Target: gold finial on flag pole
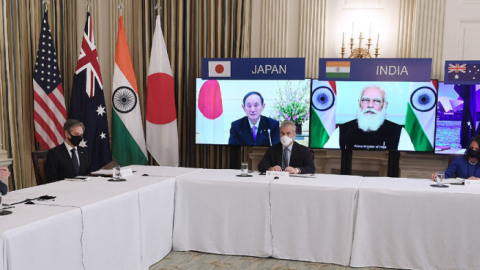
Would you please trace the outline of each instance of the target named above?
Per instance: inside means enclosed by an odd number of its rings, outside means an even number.
[[[92,5],[92,0],[86,0],[87,11],[90,12],[90,8]]]
[[[160,2],[159,0],[156,0],[155,10],[157,11],[157,15],[160,16],[161,11],[161,7]]]
[[[48,10],[48,4],[50,4],[50,1],[48,0],[43,0],[42,3],[42,5],[45,5],[45,7],[44,11],[47,12]]]
[[[123,16],[123,13],[124,5],[122,0],[118,6],[119,12],[120,12],[120,16]]]

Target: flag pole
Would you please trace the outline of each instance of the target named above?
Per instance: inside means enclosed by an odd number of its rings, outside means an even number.
[[[92,0],[86,0],[87,12],[90,12],[90,8],[92,5]]]
[[[43,4],[45,8],[44,11],[47,12],[48,10],[48,4],[51,2],[48,0],[43,0],[42,2],[42,6]]]
[[[124,5],[122,0],[118,6],[119,12],[120,12],[120,16],[123,16],[123,13]]]

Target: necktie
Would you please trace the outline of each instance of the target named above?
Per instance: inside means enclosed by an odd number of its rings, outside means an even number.
[[[71,151],[72,155],[72,160],[75,170],[75,174],[76,176],[79,175],[79,164],[78,159],[76,154],[76,150],[74,147]]]
[[[289,166],[288,155],[289,148],[285,148],[283,152],[282,163],[282,170],[286,170],[284,169]]]
[[[257,127],[255,126],[252,127],[252,132],[254,140],[255,141],[256,141],[257,135]]]

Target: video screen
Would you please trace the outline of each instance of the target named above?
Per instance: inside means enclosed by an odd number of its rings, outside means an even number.
[[[280,123],[286,120],[290,120],[296,123],[296,136],[295,141],[308,147],[309,130],[311,79],[301,80],[203,80],[198,78],[196,82],[196,144],[230,145],[253,146],[267,146],[274,145],[280,142]]]
[[[467,144],[471,140],[473,131],[479,128],[480,112],[480,85],[475,85],[475,98],[470,106],[475,106],[476,118],[477,120],[475,126],[472,126],[470,120],[462,121],[462,118],[470,119],[469,111],[472,112],[472,109],[464,111],[464,101],[461,95],[466,94],[471,98],[471,89],[467,89],[468,93],[461,93],[461,89],[455,89],[456,84],[445,84],[441,81],[439,84],[437,113],[436,130],[436,135],[435,154],[448,154],[452,155],[459,154],[464,154]],[[462,128],[464,136],[462,147]]]
[[[310,147],[324,149],[367,150],[398,151],[423,151],[434,152],[435,120],[437,93],[437,82],[392,82],[324,81],[312,80],[312,86]]]

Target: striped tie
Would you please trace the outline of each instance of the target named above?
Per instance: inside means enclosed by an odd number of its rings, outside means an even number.
[[[285,148],[283,152],[282,163],[282,170],[286,170],[284,169],[289,166],[288,155],[289,148]]]

